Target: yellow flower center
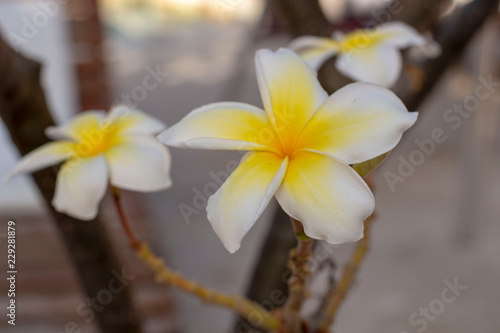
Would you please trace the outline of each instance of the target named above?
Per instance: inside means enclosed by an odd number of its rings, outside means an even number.
[[[269,143],[267,145],[272,148],[275,154],[282,158],[288,157],[289,160],[292,160],[294,156],[297,152],[301,150],[301,146],[298,143],[296,139],[298,138],[295,131],[291,130],[285,127],[281,132],[281,135],[273,131],[274,139]]]
[[[370,47],[377,43],[386,38],[384,34],[374,31],[368,30],[355,30],[355,31],[348,33],[345,37],[340,43],[340,52],[351,52],[362,49]]]
[[[288,157],[290,161],[292,159],[294,154],[296,151],[297,150],[290,146],[286,146],[284,147],[280,147],[278,148],[280,153],[279,154],[279,155],[281,158]]]
[[[80,141],[76,145],[76,154],[80,157],[88,157],[95,156],[101,153],[105,152],[115,145],[120,141],[119,131],[114,126],[98,125],[92,125],[94,126],[81,130],[79,133]]]

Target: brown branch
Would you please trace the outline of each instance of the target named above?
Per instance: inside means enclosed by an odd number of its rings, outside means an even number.
[[[48,142],[43,129],[54,124],[46,103],[43,90],[40,85],[40,64],[25,58],[11,49],[1,37],[0,39],[0,104],[0,115],[6,126],[15,145],[23,155]],[[109,287],[109,282],[114,278],[113,271],[122,272],[121,266],[117,259],[100,219],[87,222],[80,221],[55,211],[51,204],[55,189],[55,183],[57,174],[56,170],[52,168],[33,173],[33,178],[45,201],[49,212],[54,221],[67,248],[77,271],[83,288],[89,297],[95,298],[98,292]],[[137,333],[141,331],[138,316],[133,308],[129,293],[126,288],[124,291],[113,296],[113,300],[100,311],[95,312],[97,321],[102,331],[108,333]]]
[[[297,239],[297,248],[290,250],[290,258],[288,263],[288,267],[291,271],[291,275],[288,281],[288,298],[283,308],[284,325],[287,333],[300,333],[306,331],[305,326],[301,319],[300,312],[303,303],[308,296],[307,281],[312,273],[309,264],[312,258],[312,251],[315,241],[306,235],[301,222],[291,218],[292,225]]]
[[[113,198],[123,227],[129,240],[130,245],[140,259],[150,267],[155,273],[157,281],[166,283],[166,284],[177,288],[197,297],[208,304],[217,305],[231,309],[248,320],[258,318],[258,325],[266,329],[273,330],[278,329],[281,325],[280,321],[262,307],[244,297],[228,295],[206,288],[197,283],[186,278],[180,274],[170,269],[161,258],[157,257],[151,250],[148,244],[143,242],[139,242],[132,230],[122,204],[120,192],[117,188],[113,188]]]
[[[441,45],[442,53],[438,58],[428,59],[419,64],[422,80],[418,88],[405,91],[395,91],[402,99],[409,110],[415,110],[420,104],[429,94],[444,74],[459,58],[472,38],[479,30],[489,16],[497,12],[499,0],[475,0],[466,5],[460,10],[439,24],[434,34],[436,41]]]
[[[323,13],[318,0],[270,0],[269,4],[272,12],[278,20],[281,20],[287,28],[292,37],[297,37],[303,35],[308,35],[329,36],[332,31],[332,25],[328,21]]]
[[[274,215],[274,220],[259,255],[252,275],[250,279],[251,283],[246,294],[247,298],[256,301],[261,304],[266,304],[272,308],[277,308],[282,306],[288,296],[286,274],[287,268],[288,254],[291,249],[295,247],[296,243],[295,235],[290,225],[289,217],[280,207],[276,207],[276,211]],[[240,317],[235,324],[235,330],[237,333],[255,326],[251,323]],[[255,328],[254,331],[261,331]]]
[[[364,237],[358,242],[354,251],[349,261],[344,269],[342,276],[334,291],[330,291],[330,296],[327,301],[324,308],[323,315],[319,320],[319,326],[313,331],[317,333],[324,333],[328,332],[328,328],[333,324],[335,317],[340,306],[345,299],[355,280],[356,275],[362,262],[367,252],[370,239],[370,231],[374,215],[374,213],[364,221]]]
[[[141,244],[135,235],[126,216],[124,208],[121,199],[121,193],[119,189],[115,187],[112,187],[112,193],[116,208],[120,218],[120,221],[129,241],[130,245],[135,252],[140,252],[142,247]]]
[[[452,1],[450,0],[421,0],[417,1],[411,0],[399,0],[393,1],[393,5],[399,5],[394,12],[394,14],[387,18],[393,21],[402,21],[414,27],[419,31],[430,31],[434,29],[439,19],[445,8],[449,6]],[[390,9],[390,5],[387,7]]]

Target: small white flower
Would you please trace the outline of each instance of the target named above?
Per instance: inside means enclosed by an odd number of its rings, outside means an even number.
[[[161,190],[169,187],[171,183],[169,174],[170,166],[170,154],[167,148],[152,137],[166,127],[163,123],[139,111],[121,105],[112,109],[108,115],[103,111],[88,111],[80,114],[68,123],[59,127],[46,128],[46,135],[57,141],[43,145],[26,155],[5,178],[5,182],[20,174],[31,172],[65,161],[58,174],[55,193],[52,203],[56,210],[82,220],[91,220],[97,215],[99,203],[106,191],[109,182],[114,186],[125,189],[144,192]]]
[[[391,87],[399,77],[402,69],[402,58],[400,50],[411,46],[418,46],[426,44],[426,38],[420,34],[412,27],[402,22],[391,22],[378,26],[373,29],[360,29],[344,34],[337,31],[333,33],[332,38],[309,36],[298,37],[288,46],[295,51],[313,68],[319,69],[324,62],[337,54],[336,65],[339,72],[353,80],[377,84],[386,87]]]

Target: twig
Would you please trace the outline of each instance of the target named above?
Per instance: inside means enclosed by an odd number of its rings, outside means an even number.
[[[298,244],[296,248],[291,250],[288,267],[291,271],[291,276],[288,281],[288,297],[283,309],[284,319],[284,323],[288,333],[299,333],[304,332],[300,316],[300,310],[308,294],[306,283],[312,272],[308,265],[312,257],[312,252],[314,240],[305,235],[301,222],[291,218],[292,225],[295,232]]]
[[[130,244],[133,249],[137,252],[141,251],[142,246],[136,237],[132,230],[129,222],[124,210],[121,200],[121,194],[119,189],[115,187],[112,187],[112,191],[113,197],[120,219],[120,221],[125,231]]]
[[[344,271],[335,291],[326,303],[326,307],[318,327],[318,329],[314,332],[319,333],[328,332],[328,328],[333,324],[336,314],[339,308],[353,284],[359,268],[367,252],[370,238],[370,228],[375,214],[371,214],[364,222],[365,227],[364,236],[358,243],[351,257],[344,270]]]
[[[310,324],[312,327],[316,327],[315,323],[316,324],[320,322],[322,318],[324,310],[327,308],[328,303],[335,292],[337,287],[337,282],[335,278],[336,264],[333,258],[328,261],[330,268],[330,272],[328,284],[327,291],[321,298],[320,303],[315,312],[312,316],[310,320]]]
[[[277,329],[281,326],[281,322],[270,313],[260,306],[244,297],[228,295],[208,289],[186,278],[167,267],[164,261],[153,253],[147,243],[138,241],[133,232],[124,211],[119,190],[113,187],[113,196],[119,215],[122,225],[126,233],[132,248],[136,253],[140,259],[144,262],[155,272],[157,281],[162,282],[180,289],[197,297],[207,303],[230,308],[256,325],[271,330]]]

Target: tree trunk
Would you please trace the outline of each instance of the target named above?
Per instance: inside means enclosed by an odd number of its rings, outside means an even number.
[[[44,134],[44,128],[55,125],[48,109],[40,82],[40,65],[16,53],[4,40],[0,38],[0,111],[0,115],[4,122],[16,147],[24,155],[49,141]],[[78,273],[82,287],[90,298],[95,298],[100,291],[108,289],[110,281],[114,279],[115,274],[121,274],[123,267],[118,261],[99,217],[92,221],[83,222],[55,211],[51,204],[54,193],[57,172],[55,168],[41,170],[33,174],[33,178],[45,201],[52,217],[58,228]],[[95,317],[103,333],[141,333],[139,318],[133,308],[128,287],[121,292],[114,295],[112,301],[104,307],[102,311],[95,311]]]

